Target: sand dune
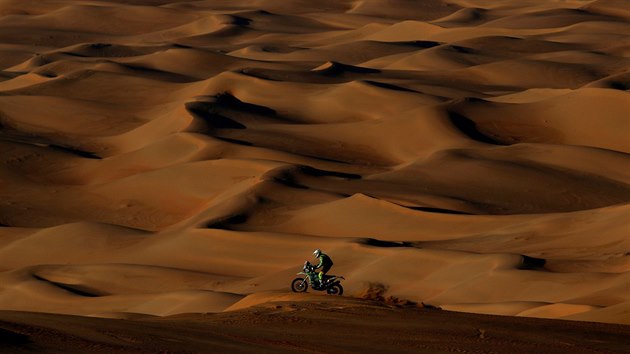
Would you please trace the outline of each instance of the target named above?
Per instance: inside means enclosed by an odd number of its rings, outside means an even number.
[[[272,351],[276,353],[294,353],[314,351],[315,346],[321,351],[348,352],[369,348],[377,352],[390,352],[394,350],[403,353],[460,351],[528,353],[543,350],[549,353],[564,353],[568,350],[577,353],[605,352],[610,353],[622,352],[628,347],[622,343],[627,335],[627,328],[619,325],[558,321],[539,319],[516,320],[503,316],[475,315],[427,309],[392,308],[374,301],[370,302],[347,299],[326,302],[322,296],[280,296],[273,294],[267,297],[276,301],[255,306],[253,310],[231,311],[214,315],[196,314],[179,315],[162,318],[134,315],[128,321],[7,311],[0,312],[3,324],[2,335],[6,348],[16,353],[59,351],[69,352],[126,353],[172,351],[181,352],[183,342],[188,352],[207,352],[211,351],[241,353]],[[311,333],[314,325],[320,325],[320,334],[328,340],[322,341]]]
[[[521,125],[522,129],[527,130],[528,142],[547,143],[559,143],[573,145],[588,146],[626,153],[630,151],[630,147],[626,132],[630,128],[626,119],[628,109],[630,103],[623,91],[586,88],[572,91],[564,95],[534,102],[511,105],[496,104],[508,110],[499,109],[484,116],[500,119],[505,125],[501,129],[511,130],[509,134],[511,141],[501,137],[502,133],[488,132],[487,136],[496,138],[498,143],[511,144],[516,141],[523,142],[518,138],[519,132],[516,126]],[[459,110],[455,108],[456,112],[464,117],[474,117],[473,110]],[[474,122],[475,128],[480,132],[485,130],[486,122]],[[462,106],[476,106],[479,102],[465,102]],[[613,131],[607,130],[603,126],[614,126],[620,129]],[[523,124],[515,123],[513,127],[509,121],[513,119],[515,121],[520,120]],[[598,116],[599,120],[588,122],[589,117]],[[603,107],[594,106],[593,102],[602,103]],[[532,111],[541,113],[534,116],[530,115]],[[490,108],[494,104],[490,104],[483,108]],[[574,108],[577,112],[568,112]],[[535,133],[539,128],[541,133]],[[492,126],[498,125],[487,122]],[[514,110],[507,108],[510,105]],[[519,110],[524,110],[519,115]]]
[[[195,313],[251,313],[287,300],[305,308],[319,302],[347,310],[359,306],[367,314],[372,305],[352,300],[370,294],[464,312],[630,324],[630,168],[630,29],[627,3],[621,0],[539,2],[521,0],[379,1],[253,1],[69,1],[0,1],[0,309],[129,319]],[[288,294],[290,281],[315,248],[322,248],[336,260],[333,272],[346,276],[344,298]]]

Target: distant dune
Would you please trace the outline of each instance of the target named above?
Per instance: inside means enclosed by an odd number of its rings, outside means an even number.
[[[346,276],[344,298],[328,299],[343,309],[376,285],[386,296],[462,312],[598,322],[630,325],[630,12],[626,0],[506,1],[466,0],[341,0],[329,1],[277,0],[135,1],[0,0],[0,310],[122,318],[244,311],[278,300],[266,295],[290,293],[290,282],[315,248],[321,248],[335,260],[333,272]],[[313,306],[320,298],[310,298],[294,306]]]

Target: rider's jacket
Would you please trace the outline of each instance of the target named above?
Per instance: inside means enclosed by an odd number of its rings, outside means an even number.
[[[319,264],[314,268],[318,269],[324,267],[324,268],[329,267],[331,267],[333,264],[332,259],[327,255],[323,253],[321,253],[319,257]]]

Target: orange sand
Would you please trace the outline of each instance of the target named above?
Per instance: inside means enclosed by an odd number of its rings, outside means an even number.
[[[345,275],[345,296],[358,297],[376,283],[389,296],[465,312],[630,324],[630,12],[625,0],[566,1],[408,0],[313,1],[291,0],[122,1],[0,0],[0,310],[7,310],[122,318],[230,311],[281,299],[297,271],[315,248],[321,248],[336,261],[332,273]]]

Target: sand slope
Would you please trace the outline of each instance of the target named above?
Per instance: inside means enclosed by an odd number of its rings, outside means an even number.
[[[248,353],[254,352],[299,353],[325,352],[348,353],[369,351],[379,353],[446,353],[450,352],[487,353],[505,352],[514,353],[544,352],[549,353],[624,353],[629,348],[626,339],[629,332],[627,326],[537,319],[519,319],[502,316],[476,315],[437,310],[390,306],[373,301],[350,299],[330,301],[318,295],[299,295],[283,296],[268,294],[273,301],[247,309],[214,314],[186,314],[164,317],[135,315],[125,321],[109,319],[8,311],[0,311],[0,339],[4,348],[14,353],[49,352],[82,353],[152,353],[161,352],[184,353],[210,353],[215,352]]]
[[[83,2],[61,1],[0,1],[0,309],[108,317],[230,311],[274,300],[267,292],[289,291],[289,283],[314,248],[322,248],[335,259],[334,273],[345,275],[346,296],[357,297],[376,288],[389,296],[467,312],[630,324],[630,40],[630,14],[624,1],[486,1],[482,0],[388,1],[114,1]]]

